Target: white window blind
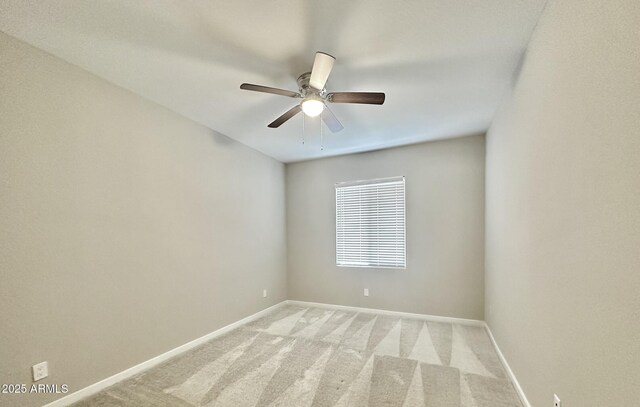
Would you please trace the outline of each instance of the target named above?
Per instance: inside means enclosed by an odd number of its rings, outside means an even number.
[[[336,262],[338,266],[351,267],[406,268],[405,209],[405,177],[395,177],[367,181],[346,182],[336,184]]]

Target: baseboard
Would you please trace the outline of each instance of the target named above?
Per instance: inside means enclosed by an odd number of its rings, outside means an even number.
[[[226,333],[240,326],[253,321],[265,315],[275,309],[284,305],[288,301],[283,301],[256,313],[182,345],[116,374],[45,405],[44,407],[58,407],[67,406],[97,393],[117,383],[158,365],[173,357],[192,349],[210,340]]]
[[[395,311],[347,306],[292,300],[288,300],[285,302],[289,305],[294,305],[308,307],[315,307],[348,311],[359,312],[365,312],[393,316],[439,322],[453,323],[463,325],[472,326],[485,327],[485,322],[480,320],[465,319],[459,318],[449,317],[410,313]]]
[[[524,407],[531,407],[531,404],[528,400],[514,373],[510,367],[506,359],[500,349],[495,339],[489,326],[485,323],[485,328],[489,336],[498,356],[510,379],[515,389],[517,394],[521,401]]]

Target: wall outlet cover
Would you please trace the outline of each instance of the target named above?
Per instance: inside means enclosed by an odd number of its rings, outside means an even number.
[[[48,364],[45,360],[44,362],[42,362],[32,366],[33,377],[33,381],[37,381],[42,379],[48,376]]]
[[[554,395],[554,407],[561,407],[562,404],[560,399],[555,393]]]

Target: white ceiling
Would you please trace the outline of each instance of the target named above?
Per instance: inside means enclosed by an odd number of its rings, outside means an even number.
[[[545,0],[356,0],[277,0],[175,1],[0,0],[0,30],[83,68],[283,162],[295,161],[485,132],[502,98],[511,85],[518,65]],[[286,97],[239,90],[240,83],[248,82],[298,91],[295,78],[310,68],[317,50],[334,55],[338,59],[327,84],[328,91],[383,91],[387,97],[384,106],[332,104],[331,108],[346,128],[335,135],[324,128],[324,151],[320,151],[318,118],[306,120],[306,143],[302,145],[302,114],[274,130],[265,126],[297,102]]]

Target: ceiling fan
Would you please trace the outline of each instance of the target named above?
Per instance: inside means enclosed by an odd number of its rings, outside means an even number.
[[[267,126],[271,128],[277,128],[301,111],[309,117],[315,117],[321,115],[323,121],[332,132],[340,132],[344,127],[325,103],[349,103],[382,105],[385,100],[385,94],[377,92],[338,92],[328,93],[325,87],[327,80],[335,62],[335,57],[322,52],[317,52],[311,72],[306,72],[299,76],[297,80],[299,92],[246,83],[241,84],[240,89],[255,91],[302,99],[301,103],[288,110]]]

